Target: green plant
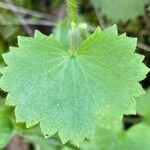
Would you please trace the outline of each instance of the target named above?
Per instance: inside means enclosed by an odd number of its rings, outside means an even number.
[[[101,8],[103,14],[107,16],[110,19],[115,22],[118,21],[124,21],[124,22],[129,20],[130,19],[135,19],[135,17],[139,16],[137,15],[142,15],[144,12],[144,5],[148,3],[150,1],[148,0],[131,0],[133,1],[127,0],[91,0],[93,4],[96,8],[97,9]]]
[[[13,133],[21,135],[27,140],[31,141],[43,150],[52,149],[84,149],[82,150],[92,149],[97,150],[102,149],[106,149],[109,144],[111,149],[123,149],[122,143],[127,143],[129,150],[132,144],[137,142],[136,138],[140,140],[146,133],[147,139],[150,138],[150,133],[146,131],[150,128],[141,124],[129,129],[126,133],[122,128],[121,120],[124,114],[136,114],[136,103],[135,99],[145,93],[138,81],[144,80],[149,70],[142,62],[144,58],[142,55],[135,53],[137,39],[128,37],[124,34],[118,35],[117,25],[109,27],[102,31],[99,26],[91,35],[87,24],[79,22],[78,15],[76,9],[75,0],[67,0],[69,18],[68,27],[63,29],[59,26],[68,26],[63,23],[55,28],[54,33],[49,36],[44,35],[38,31],[35,32],[34,37],[18,37],[18,47],[11,47],[9,52],[3,55],[6,66],[1,69],[2,76],[0,80],[0,86],[4,91],[8,93],[6,100],[7,105],[15,107],[16,124],[12,121],[14,120],[13,108],[6,108],[10,111],[5,111],[5,113],[1,113],[0,126],[7,128],[7,135],[5,130],[0,130],[0,135],[5,135],[1,137],[2,141],[0,148],[4,146]],[[143,143],[136,143],[136,147],[141,149]],[[143,127],[143,134],[139,136],[135,134],[140,132]],[[145,141],[147,147],[144,149],[149,149],[150,146],[148,141]],[[1,106],[4,111],[6,107],[2,102]],[[7,119],[7,126],[4,125],[6,117]]]

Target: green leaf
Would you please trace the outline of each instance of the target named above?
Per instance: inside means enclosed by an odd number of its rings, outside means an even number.
[[[145,121],[149,123],[150,123],[150,89],[148,89],[145,94],[145,95],[142,96],[137,99],[137,112],[141,115],[143,115]]]
[[[100,8],[101,8],[103,14],[108,16],[108,18],[116,22],[121,20],[124,21],[128,21],[129,19],[133,19],[138,16],[144,14],[144,4],[148,3],[150,1],[148,0],[92,0],[94,6],[95,4],[95,7]]]
[[[0,149],[4,148],[9,141],[12,136],[13,132],[13,125],[9,115],[7,114],[6,110],[6,106],[4,105],[4,101],[1,97],[0,99]]]
[[[136,39],[127,37],[125,35],[118,36],[116,26],[113,26],[102,32],[99,27],[89,38],[85,40],[77,51],[73,52],[55,40],[54,36],[52,35],[48,37],[36,31],[34,38],[20,37],[18,39],[19,48],[10,48],[10,52],[3,55],[5,61],[8,66],[2,69],[3,76],[0,81],[0,87],[4,90],[8,92],[7,101],[7,105],[17,106],[15,111],[17,122],[26,122],[27,127],[30,127],[40,122],[41,129],[45,136],[50,136],[58,131],[60,137],[64,144],[69,139],[74,142],[78,142],[82,140],[86,137],[88,138],[92,137],[95,129],[95,125],[110,127],[114,120],[121,120],[123,115],[126,114],[136,113],[135,108],[135,98],[144,92],[138,81],[142,80],[149,70],[141,61],[145,58],[141,55],[134,53],[136,45]]]
[[[93,140],[90,144],[88,141],[82,144],[81,147],[82,150],[132,150],[134,149],[139,150],[143,149],[145,150],[149,150],[150,148],[150,141],[149,143],[150,137],[150,132],[149,128],[146,124],[142,123],[139,124],[134,126],[127,131],[112,129],[112,130],[101,128],[97,129]]]

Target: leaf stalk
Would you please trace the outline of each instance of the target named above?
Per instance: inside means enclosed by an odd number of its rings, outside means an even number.
[[[76,1],[74,0],[67,0],[68,11],[69,25],[70,30],[69,31],[69,38],[70,46],[69,50],[74,51],[78,49],[80,41],[79,42],[80,37],[79,39],[80,34],[78,29],[76,25],[77,17],[77,10]]]

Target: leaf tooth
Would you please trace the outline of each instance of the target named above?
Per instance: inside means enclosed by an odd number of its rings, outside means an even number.
[[[16,119],[16,123],[21,123],[26,122],[28,121],[24,118],[22,118],[18,109],[19,105],[18,104],[15,108],[15,113]]]
[[[143,61],[145,56],[140,54],[134,53],[135,58],[136,56],[136,61],[138,61],[142,63],[139,64],[137,64],[133,65],[137,68],[139,68],[139,70],[140,70],[138,74],[135,74],[135,77],[137,77],[137,80],[138,82],[144,79],[144,77],[145,79],[147,75],[150,70],[150,68],[149,68],[143,63],[142,62]]]
[[[34,37],[34,38],[39,39],[44,38],[46,38],[49,37],[43,34],[39,31],[37,30],[35,30]]]
[[[67,136],[60,130],[58,131],[59,135],[59,136],[63,144],[67,143],[70,139],[67,137],[69,136]]]
[[[45,123],[42,121],[40,121],[40,126],[41,130],[43,133],[45,137],[46,138],[50,137],[59,131],[58,130],[58,129],[54,127],[49,127],[49,129],[46,125],[45,127]]]
[[[6,80],[4,75],[3,75],[0,80],[0,88],[6,92],[10,92],[8,90],[8,86],[6,84]]]
[[[145,56],[141,54],[134,53],[134,57],[135,55],[140,63],[141,62],[144,60]]]
[[[150,68],[149,68],[146,66],[145,65],[143,62],[143,66],[144,70],[143,68],[143,73],[145,76],[143,77],[146,77],[140,80],[140,81],[146,78],[148,73],[150,72]]]
[[[126,33],[124,33],[119,36],[120,37],[126,37]]]
[[[108,28],[103,31],[103,34],[107,35],[116,36],[118,35],[118,31],[117,26],[115,23],[114,25]]]
[[[26,123],[26,127],[29,128],[34,126],[40,122],[36,120],[30,120],[32,121],[27,121]]]
[[[9,67],[8,66],[0,68],[0,73],[4,74],[7,73],[8,69],[9,71]]]
[[[147,67],[146,67],[144,63],[140,65],[143,66],[141,68],[141,72],[139,72],[139,77],[137,78],[138,82],[139,82],[146,78],[148,73],[149,73],[150,69]]]
[[[14,95],[15,94],[9,93],[8,94],[6,100],[6,105],[15,106],[17,105],[17,101]]]
[[[129,101],[130,105],[130,107],[127,107],[129,108],[125,110],[127,111],[123,111],[122,114],[126,114],[127,115],[131,114],[136,115],[136,103],[135,98],[131,98]],[[122,120],[121,118],[120,122]]]
[[[98,26],[95,31],[95,33],[96,33],[100,34],[102,31],[100,27],[101,26]]]
[[[30,44],[33,39],[32,37],[28,37],[18,36],[18,46],[21,47],[27,47],[29,44],[29,42]]]
[[[9,64],[10,60],[9,62],[9,58],[10,50],[9,52],[2,54],[2,56],[6,64]]]
[[[131,43],[129,44],[133,46],[131,47],[134,53],[135,49],[136,51],[137,42],[137,38],[133,37],[125,37],[128,38],[128,44]]]
[[[3,58],[5,62],[5,64],[10,65],[12,64],[13,60],[16,60],[14,59],[15,55],[13,54],[16,54],[11,51],[8,52],[2,55]]]
[[[139,97],[145,94],[145,92],[143,88],[141,87],[140,83],[137,82],[137,86],[136,90],[137,88],[134,98],[135,98]]]
[[[132,53],[135,52],[137,43],[137,38],[130,37],[124,36],[120,35],[122,36],[118,36],[118,41],[119,39],[121,43],[122,41],[122,44],[126,45],[127,47],[128,52]]]
[[[73,142],[73,144],[74,144],[78,146],[79,146],[82,141],[86,138],[88,139],[92,139],[94,135],[94,130],[92,134],[82,136],[78,137],[76,137],[72,138],[71,136],[67,136],[69,135],[63,132],[65,130],[59,130],[58,133],[61,140],[63,144],[67,143],[69,140]]]
[[[15,51],[20,50],[19,47],[14,47],[10,46],[9,48],[10,52],[14,52]]]

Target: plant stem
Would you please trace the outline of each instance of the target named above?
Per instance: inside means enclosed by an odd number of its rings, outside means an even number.
[[[70,28],[72,28],[74,23],[76,22],[76,4],[75,0],[67,0],[68,11],[69,21]]]
[[[71,51],[75,51],[78,47],[79,43],[78,45],[78,33],[79,35],[78,30],[76,27],[77,10],[76,5],[76,1],[74,0],[67,0],[68,11],[69,25],[70,29],[69,33],[70,45],[70,49]]]

